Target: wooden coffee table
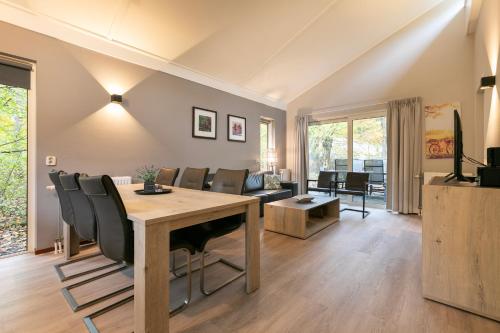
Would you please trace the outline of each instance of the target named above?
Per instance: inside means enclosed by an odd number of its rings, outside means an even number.
[[[318,232],[330,225],[339,221],[339,198],[323,197],[316,196],[312,202],[304,204],[297,203],[295,197],[264,204],[264,226],[265,230],[271,231],[303,239],[305,239]]]

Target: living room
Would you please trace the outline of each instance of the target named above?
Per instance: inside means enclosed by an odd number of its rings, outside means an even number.
[[[0,272],[4,279],[0,300],[0,332],[400,332],[500,332],[500,227],[497,222],[500,204],[500,105],[497,81],[500,56],[500,2],[496,0],[368,0],[168,2],[115,0],[107,2],[24,1],[0,0],[0,158]]]

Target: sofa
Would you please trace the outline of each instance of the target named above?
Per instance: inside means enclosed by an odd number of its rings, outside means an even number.
[[[281,189],[272,190],[264,189],[264,177],[266,173],[260,172],[258,173],[253,173],[249,175],[246,182],[244,191],[244,195],[258,197],[260,200],[260,216],[262,217],[264,214],[264,204],[267,203],[292,197],[298,195],[298,184],[295,182],[285,181],[287,182],[280,182]]]

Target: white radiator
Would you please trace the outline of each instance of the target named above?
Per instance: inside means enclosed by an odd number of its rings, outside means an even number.
[[[118,177],[111,177],[115,185],[127,185],[132,183],[132,177],[130,176],[120,176]]]

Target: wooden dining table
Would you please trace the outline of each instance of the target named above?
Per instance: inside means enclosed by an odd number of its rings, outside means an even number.
[[[142,188],[142,184],[118,185],[117,187],[127,211],[127,218],[133,222],[134,234],[134,333],[162,333],[169,332],[169,280],[170,276],[169,263],[170,254],[169,245],[170,232],[174,230],[237,214],[246,213],[245,234],[245,245],[246,293],[252,293],[260,287],[260,245],[259,222],[259,199],[255,197],[186,189],[175,187],[165,187],[173,189],[171,193],[156,195],[138,195],[134,191]]]
[[[172,193],[159,195],[138,195],[133,191],[140,188],[142,184],[117,186],[128,214],[128,219],[134,222],[134,333],[146,332],[151,333],[169,332],[169,241],[170,231],[241,213],[246,213],[245,233],[246,273],[246,292],[250,293],[259,288],[260,280],[259,198],[203,191],[199,191],[172,187]]]

